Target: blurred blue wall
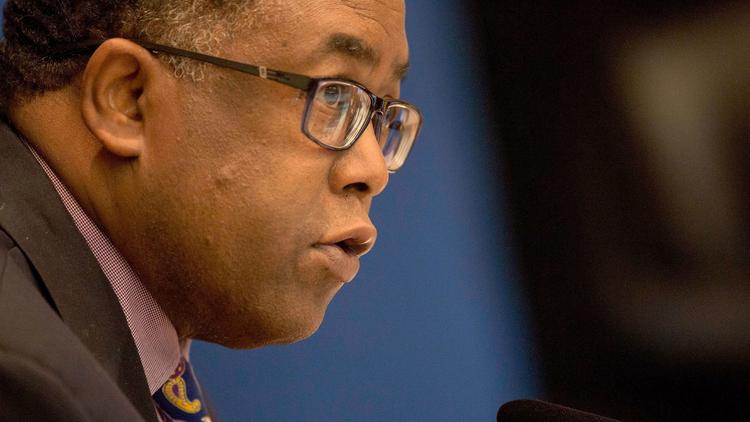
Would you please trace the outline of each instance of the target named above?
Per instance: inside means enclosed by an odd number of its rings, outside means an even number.
[[[487,131],[483,81],[475,79],[471,41],[468,36],[469,24],[460,1],[408,0],[407,5],[407,27],[410,39],[412,72],[403,86],[402,97],[421,106],[426,118],[425,128],[405,168],[393,177],[387,190],[374,202],[373,219],[381,231],[376,249],[363,259],[362,271],[354,283],[346,286],[334,300],[317,335],[298,344],[235,352],[206,343],[194,342],[192,358],[203,383],[224,421],[491,421],[500,403],[511,399],[541,394],[526,325],[526,309],[521,300],[508,239],[503,236],[504,204],[496,195],[501,190],[493,144],[495,137]]]

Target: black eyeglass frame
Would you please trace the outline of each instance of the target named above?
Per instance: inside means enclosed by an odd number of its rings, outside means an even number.
[[[342,151],[351,148],[360,138],[376,114],[384,116],[388,108],[392,106],[406,108],[417,113],[419,117],[419,126],[416,130],[406,155],[407,156],[420,132],[423,120],[423,116],[417,107],[412,104],[402,100],[378,97],[360,83],[349,79],[328,77],[320,78],[314,78],[299,74],[240,62],[160,44],[137,39],[123,38],[153,52],[160,52],[196,60],[245,73],[305,91],[307,95],[305,108],[301,123],[301,132],[315,143],[324,148],[335,151]],[[342,146],[334,146],[321,141],[311,134],[307,129],[307,123],[313,103],[319,84],[333,81],[346,84],[359,88],[369,96],[371,103],[369,114],[353,138]],[[107,40],[91,40],[58,46],[54,51],[58,54],[69,54],[96,49]],[[378,138],[380,136],[382,121],[373,124]],[[389,172],[396,172],[403,164],[394,169],[389,168]]]

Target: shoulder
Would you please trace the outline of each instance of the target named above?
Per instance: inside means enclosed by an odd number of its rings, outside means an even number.
[[[4,346],[4,341],[9,336],[16,336],[31,335],[31,331],[20,329],[25,328],[23,323],[18,327],[7,326],[13,322],[18,322],[28,314],[33,312],[47,318],[52,317],[59,320],[59,316],[54,310],[54,306],[45,293],[46,289],[36,276],[32,267],[21,249],[1,227],[0,230],[0,347]]]
[[[87,421],[92,420],[76,400],[69,387],[54,373],[28,357],[18,355],[10,351],[0,350],[0,417],[4,420],[45,421]]]
[[[30,302],[12,285],[21,282],[33,284],[33,275],[29,268],[20,260],[22,253],[6,233],[0,230],[0,415],[3,420],[68,420],[79,421],[90,420],[75,401],[68,389],[55,372],[37,360],[34,354],[21,345],[31,342],[31,337],[42,334],[23,326],[16,326],[19,320],[24,317],[24,313],[10,307],[6,304],[11,302],[24,303]]]
[[[92,421],[96,420],[129,421],[138,421],[142,420],[130,403],[88,351],[62,320],[49,299],[41,282],[21,249],[4,231],[0,228],[0,420],[49,421]]]
[[[33,300],[34,288],[18,288],[23,285],[34,286],[33,272],[26,263],[20,250],[5,232],[0,229],[0,416],[2,420],[61,420],[82,421],[91,420],[75,401],[68,388],[53,368],[49,366],[51,356],[40,356],[39,350],[35,351],[34,338],[46,334],[23,322],[28,312],[10,304],[32,305],[31,312],[40,312],[35,302],[45,302],[41,293],[37,291],[40,300]],[[41,309],[41,315],[55,313],[50,309]],[[51,350],[43,355],[55,353]]]

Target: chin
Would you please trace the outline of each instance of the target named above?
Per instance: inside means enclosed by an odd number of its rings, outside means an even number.
[[[233,349],[252,349],[275,344],[292,344],[310,337],[318,330],[322,323],[325,311],[304,316],[297,313],[292,317],[288,315],[284,317],[280,316],[268,317],[246,322],[241,329],[235,326],[223,330],[217,329],[215,325],[211,333],[194,336],[198,339],[218,344]]]

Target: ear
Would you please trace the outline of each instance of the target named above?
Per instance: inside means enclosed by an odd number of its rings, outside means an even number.
[[[112,39],[103,43],[92,55],[83,74],[81,82],[82,114],[84,122],[95,137],[108,152],[123,158],[138,157],[144,150],[146,135],[144,124],[149,105],[146,100],[145,91],[162,71],[158,60],[146,50],[133,42],[122,39]]]

